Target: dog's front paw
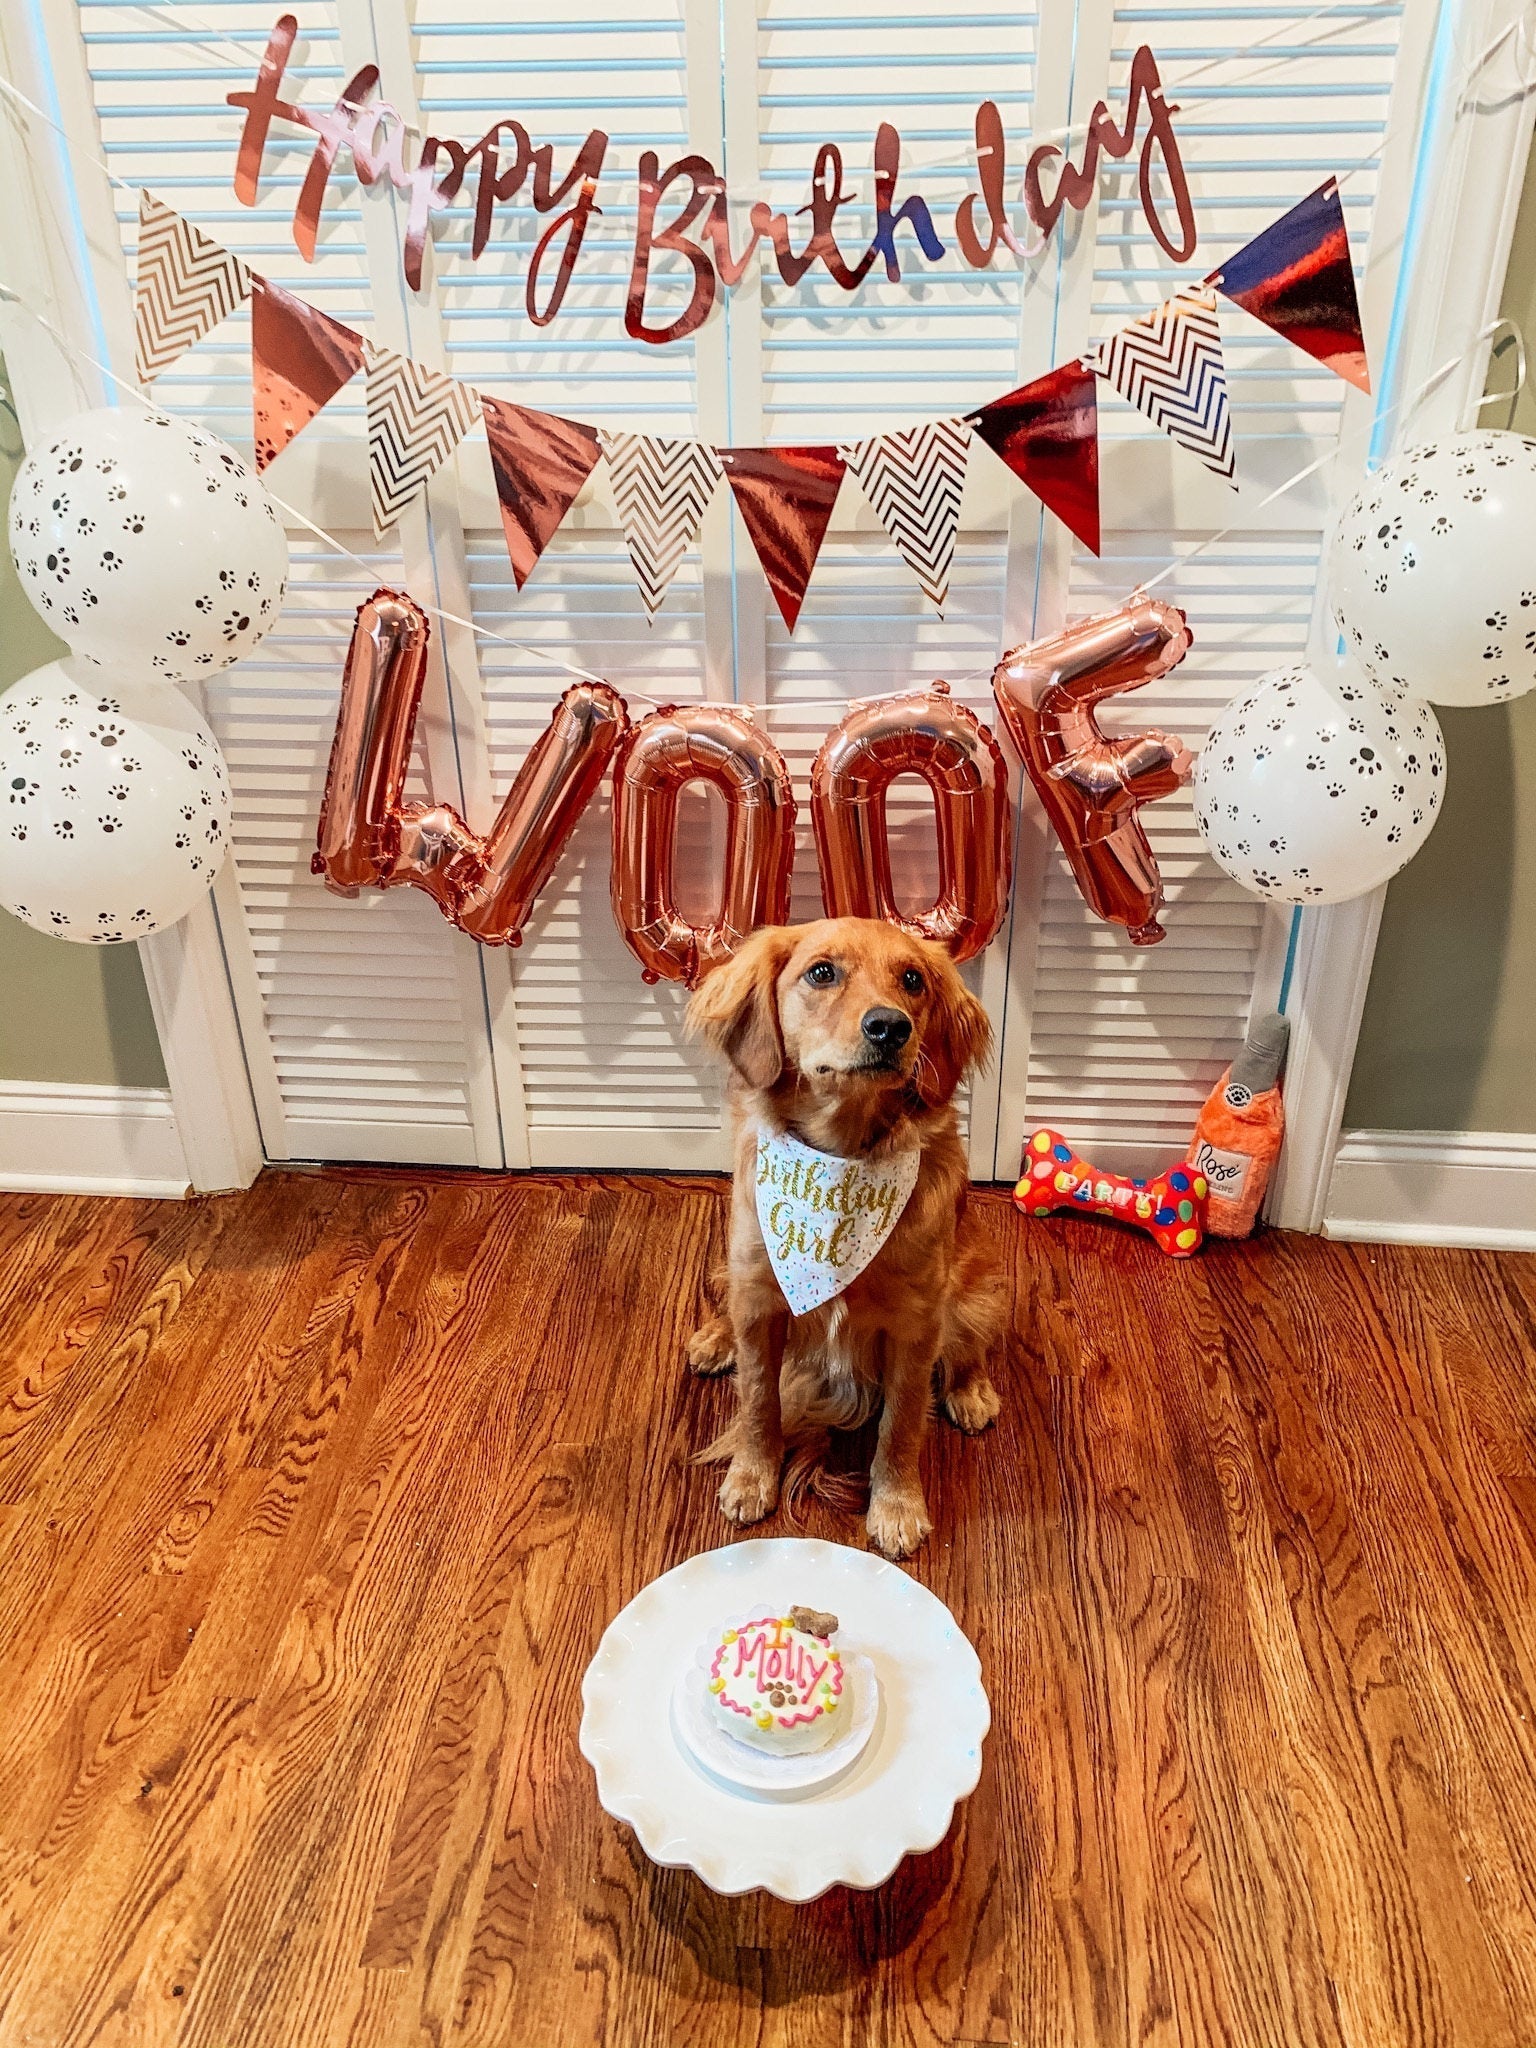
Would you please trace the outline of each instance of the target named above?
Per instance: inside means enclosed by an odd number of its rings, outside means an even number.
[[[722,1317],[709,1320],[693,1333],[687,1344],[687,1357],[690,1370],[697,1376],[717,1376],[730,1371],[734,1365],[732,1332],[728,1323]]]
[[[779,1492],[779,1472],[777,1464],[738,1453],[732,1459],[719,1491],[719,1502],[725,1517],[738,1525],[755,1523],[770,1514],[776,1506]]]
[[[968,1434],[980,1433],[992,1424],[1000,1411],[1000,1399],[989,1379],[982,1375],[953,1388],[945,1395],[942,1404],[945,1415],[961,1431]]]
[[[889,1558],[901,1559],[915,1551],[932,1529],[922,1491],[904,1492],[878,1488],[872,1495],[866,1520],[867,1531],[873,1543]]]

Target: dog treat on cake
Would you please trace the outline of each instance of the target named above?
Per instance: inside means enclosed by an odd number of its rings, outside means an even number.
[[[829,1642],[839,1623],[835,1615],[796,1605],[783,1614],[763,1615],[725,1627],[713,1641],[706,1685],[716,1713],[730,1735],[755,1747],[780,1754],[801,1753],[826,1746],[849,1721],[850,1692],[839,1651]]]

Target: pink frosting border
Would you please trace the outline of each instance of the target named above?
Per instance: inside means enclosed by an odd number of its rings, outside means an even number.
[[[773,1716],[786,1729],[810,1724],[827,1712],[826,1706],[816,1705],[807,1712],[798,1712],[790,1717],[780,1712]],[[737,1624],[728,1624],[738,1638],[749,1630],[770,1626],[776,1629],[786,1625],[779,1615],[767,1615]],[[724,1689],[714,1697],[724,1706],[748,1719],[753,1718],[752,1709],[739,1703]],[[709,1673],[711,1680],[721,1677],[720,1664],[728,1649],[735,1646],[722,1640],[716,1649]],[[843,1692],[844,1672],[839,1655],[831,1660],[837,1683],[832,1687],[834,1699],[840,1700]],[[822,1641],[826,1639],[818,1637],[812,1640]]]

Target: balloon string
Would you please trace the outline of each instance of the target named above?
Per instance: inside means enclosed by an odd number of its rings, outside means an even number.
[[[1249,529],[1253,513],[1261,511],[1340,457],[1344,449],[1339,443],[1270,491],[1257,505],[1248,509],[1248,516],[1217,530],[1138,586],[1138,593],[1152,590],[1209,549],[1236,532]],[[1465,363],[1466,350],[1438,366],[1421,384],[1375,416],[1377,425],[1390,419],[1405,407],[1409,412],[1450,374]],[[1523,387],[1525,379],[1525,348],[1523,334],[1517,322],[1507,316],[1501,316],[1482,327],[1470,346],[1476,347],[1507,325],[1515,331],[1518,377],[1513,388],[1483,395],[1478,401],[1478,408],[1494,399],[1507,399]]]

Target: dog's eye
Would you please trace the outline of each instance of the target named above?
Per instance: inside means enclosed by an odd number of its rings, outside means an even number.
[[[833,963],[826,960],[815,962],[807,971],[804,978],[812,986],[825,988],[833,985],[837,977],[837,971]]]
[[[924,992],[925,984],[922,974],[914,968],[909,968],[903,972],[902,979],[903,988],[910,994],[918,995]]]

